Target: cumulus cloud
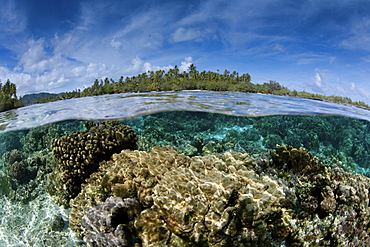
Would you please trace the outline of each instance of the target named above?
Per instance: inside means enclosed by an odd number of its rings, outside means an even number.
[[[179,65],[179,70],[182,71],[187,71],[190,65],[193,64],[193,60],[192,57],[187,57],[183,60],[185,61],[182,61],[180,67]]]
[[[131,64],[129,65],[125,71],[125,74],[128,75],[135,75],[140,73],[144,73],[150,71],[164,70],[167,71],[175,66],[170,65],[162,66],[153,65],[149,62],[147,62],[143,60],[138,56],[137,56],[131,60]]]
[[[337,96],[348,97],[355,101],[361,101],[368,102],[370,98],[370,91],[360,86],[360,83],[356,83],[351,81],[346,81],[338,77],[337,73],[326,70],[316,68],[314,74],[311,78],[311,81],[304,84],[302,89],[309,92],[322,94],[325,95],[333,95]]]
[[[31,88],[34,83],[35,85],[35,82],[30,74],[23,73],[19,73],[15,71],[9,69],[5,67],[0,67],[0,78],[4,78],[9,79],[9,80],[17,85],[17,94],[20,95],[24,94],[25,92],[26,87],[31,86]]]
[[[46,52],[44,50],[44,39],[40,39],[36,41],[31,39],[28,43],[29,48],[28,49],[21,57],[19,63],[23,68],[23,72],[34,73],[34,72],[38,73],[42,72],[50,68],[50,60],[51,59],[46,56]]]

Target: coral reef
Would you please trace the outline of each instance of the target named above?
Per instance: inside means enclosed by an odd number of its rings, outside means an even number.
[[[272,241],[267,230],[267,225],[261,224],[263,220],[279,209],[278,205],[284,194],[277,181],[271,179],[266,176],[261,176],[246,168],[252,166],[253,161],[248,155],[226,153],[218,157],[213,155],[202,157],[195,157],[191,158],[177,153],[173,148],[154,148],[151,153],[140,151],[123,151],[119,154],[113,155],[112,160],[101,164],[99,171],[95,173],[87,180],[88,184],[76,198],[71,201],[72,210],[70,219],[71,227],[83,234],[87,231],[81,223],[81,218],[92,205],[103,203],[105,197],[111,195],[126,198],[137,198],[144,209],[137,218],[135,225],[144,246],[151,244],[208,244],[218,246],[228,246],[240,243],[252,242],[261,246],[266,242]],[[255,231],[261,232],[257,236]]]
[[[0,196],[4,196],[7,197],[13,195],[14,192],[12,188],[12,182],[10,177],[6,174],[0,174]]]
[[[90,129],[84,131],[76,132],[58,139],[53,139],[52,143],[53,149],[53,154],[58,164],[56,168],[49,177],[48,182],[48,190],[56,199],[58,203],[67,206],[70,199],[75,197],[81,191],[81,184],[94,172],[99,168],[99,162],[110,158],[113,153],[117,153],[124,149],[136,149],[137,134],[129,126],[123,125],[116,122],[107,122],[105,123],[100,123]]]
[[[368,158],[370,153],[370,125],[367,121],[337,116],[317,117],[319,116],[273,116],[257,118],[253,125],[265,139],[269,135],[276,135],[280,136],[284,143],[296,147],[303,147],[311,151],[320,153],[330,158],[337,157],[342,153],[346,158],[342,161],[345,168],[346,159],[351,158],[361,167],[366,168],[370,168],[370,162]],[[277,142],[274,144],[283,144]]]
[[[2,158],[3,164],[3,165],[5,172],[18,183],[22,184],[27,183],[30,179],[34,178],[36,174],[35,173],[30,167],[27,167],[28,165],[25,159],[24,155],[21,151],[17,149],[14,149],[10,151],[5,153],[4,154]]]
[[[105,202],[97,206],[90,208],[82,218],[81,223],[84,230],[84,241],[90,246],[104,247],[105,246],[135,246],[140,244],[140,240],[138,237],[134,227],[134,220],[141,211],[140,204],[134,199],[123,199],[119,197],[109,197]]]
[[[370,162],[368,158],[370,153],[370,123],[366,121],[337,116],[287,116],[249,117],[240,117],[226,116],[219,114],[188,112],[165,112],[142,117],[139,119],[125,120],[124,123],[129,125],[137,131],[138,135],[142,137],[138,144],[140,150],[148,151],[156,145],[164,146],[169,145],[175,146],[183,153],[191,156],[204,154],[202,148],[213,138],[220,142],[225,150],[231,150],[241,152],[258,153],[265,149],[274,149],[275,145],[290,145],[298,148],[303,147],[323,158],[331,159],[341,157],[339,161],[343,168],[350,170],[354,163],[356,163],[355,172],[370,173],[366,170],[360,169],[370,169]],[[210,151],[206,147],[205,151]]]
[[[191,156],[204,154],[202,149],[208,143],[214,141],[221,142],[216,145],[210,144],[211,148],[206,147],[204,151],[209,152],[216,152],[216,150],[228,150],[233,148],[228,146],[228,144],[233,146],[235,142],[245,139],[251,141],[260,139],[260,135],[256,135],[255,131],[248,131],[242,135],[231,129],[235,127],[245,129],[253,123],[254,118],[229,116],[225,116],[221,114],[216,114],[201,112],[181,112],[164,112],[138,118],[123,121],[123,123],[128,125],[135,129],[140,137],[137,145],[140,150],[150,151],[156,145],[162,146],[169,145],[174,146],[179,149],[182,153]],[[217,145],[218,147],[214,149]]]
[[[141,242],[142,246],[241,246],[273,246],[285,244],[291,246],[364,246],[370,244],[369,229],[370,212],[369,207],[369,197],[370,181],[367,177],[346,172],[340,168],[331,168],[323,165],[309,152],[302,148],[297,149],[290,146],[277,146],[276,152],[271,152],[272,162],[265,158],[253,158],[247,154],[232,152],[202,156],[189,157],[181,154],[171,147],[162,148],[154,147],[151,152],[123,150],[120,154],[113,154],[111,161],[101,161],[99,170],[91,175],[76,198],[71,201],[70,226],[89,240],[91,236],[87,234],[91,228],[101,229],[102,221],[89,221],[89,227],[80,220],[87,215],[107,215],[99,211],[103,208],[114,208],[115,203],[109,204],[108,198],[112,196],[122,198],[119,203],[125,202],[125,198],[134,198],[142,207],[129,221],[130,228],[119,234],[138,236],[134,243]],[[105,235],[94,234],[99,238],[104,239]],[[119,235],[110,234],[111,238]],[[114,232],[112,228],[107,232]]]
[[[1,158],[4,154],[5,153],[15,149],[22,150],[23,146],[23,141],[22,143],[21,138],[28,132],[26,131],[14,131],[10,132],[0,133],[0,156]]]
[[[145,209],[153,205],[153,188],[164,174],[170,170],[182,165],[188,166],[190,161],[189,157],[178,153],[175,149],[171,148],[170,149],[157,147],[149,153],[144,151],[133,151],[125,150],[118,154],[112,155],[112,160],[101,162],[99,170],[91,175],[86,181],[87,184],[82,186],[82,189],[76,198],[71,200],[70,204],[72,209],[70,217],[70,225],[73,230],[81,232],[81,218],[87,211],[91,207],[104,203],[107,197],[112,196],[126,198],[136,198]]]
[[[302,176],[316,173],[324,171],[325,167],[323,164],[318,162],[316,158],[312,154],[312,153],[305,149],[301,147],[298,149],[288,145],[281,146],[276,144],[276,151],[270,151],[271,156],[275,166],[279,170],[280,170]]]
[[[280,136],[275,134],[271,134],[267,135],[265,139],[263,141],[264,148],[265,147],[269,149],[273,149],[276,145],[277,144],[281,145],[283,141],[282,140]]]
[[[43,183],[46,175],[51,172],[55,165],[55,163],[51,153],[46,149],[34,152],[27,157],[24,153],[17,149],[4,153],[2,158],[4,173],[2,178],[9,187],[5,190],[9,192],[5,193],[10,200],[26,203],[36,197],[38,193],[36,189],[39,183]]]
[[[369,200],[370,198],[370,179],[358,174],[347,172],[341,168],[337,167],[330,168],[318,162],[316,158],[309,152],[302,148],[297,149],[290,146],[276,146],[276,152],[271,152],[273,162],[269,168],[273,174],[277,174],[280,178],[291,183],[287,183],[290,192],[294,192],[295,202],[295,213],[292,215],[295,221],[295,227],[287,241],[292,246],[366,246],[370,244],[369,230],[370,216]]]
[[[53,138],[57,138],[63,135],[62,133],[63,133],[62,127],[59,123],[54,125],[42,126],[35,128],[30,129],[26,135],[21,138],[21,142],[23,143],[23,152],[27,154],[31,154],[36,151],[39,151],[45,149],[49,149],[50,151],[51,145],[51,141]]]

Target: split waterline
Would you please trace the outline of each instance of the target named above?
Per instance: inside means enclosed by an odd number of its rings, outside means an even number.
[[[349,172],[370,176],[370,111],[356,107],[314,100],[281,96],[228,92],[190,91],[171,92],[129,93],[72,99],[29,106],[0,113],[0,219],[0,246],[85,246],[84,242],[69,226],[70,208],[58,205],[48,191],[48,178],[57,164],[52,151],[52,139],[59,139],[63,136],[88,130],[92,127],[100,128],[103,122],[116,120],[131,127],[138,136],[137,149],[148,152],[155,146],[173,146],[180,153],[190,157],[204,156],[209,154],[231,152],[247,153],[256,158],[269,159],[270,150],[275,150],[276,145],[287,145],[297,148],[302,147],[314,154],[320,162],[331,168],[339,167]]]

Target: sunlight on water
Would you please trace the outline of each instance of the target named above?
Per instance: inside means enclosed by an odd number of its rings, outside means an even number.
[[[269,95],[226,92],[194,91],[183,91],[181,92],[129,93],[73,99],[29,106],[6,112],[0,114],[0,128],[5,131],[33,127],[68,120],[101,120],[124,119],[165,111],[200,111],[245,116],[291,115],[335,115],[344,116],[366,120],[370,120],[370,111],[354,107],[321,101],[298,98]]]

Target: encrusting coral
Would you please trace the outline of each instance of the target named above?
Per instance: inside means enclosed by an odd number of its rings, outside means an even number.
[[[52,139],[53,154],[58,164],[56,168],[49,177],[48,182],[48,192],[54,196],[59,204],[68,206],[69,200],[75,197],[81,191],[81,185],[93,172],[97,171],[100,161],[108,160],[113,153],[117,153],[124,149],[136,149],[137,134],[129,126],[123,125],[116,122],[107,122],[105,123],[100,123],[90,129],[83,131],[75,132],[69,135],[56,139]]]
[[[254,159],[247,154],[228,152],[203,156],[190,157],[180,154],[171,147],[154,147],[151,152],[123,150],[121,153],[113,155],[111,160],[101,162],[98,171],[92,174],[86,181],[77,197],[71,200],[70,227],[86,238],[90,229],[99,228],[97,223],[93,221],[81,223],[81,219],[98,216],[97,211],[90,208],[104,208],[109,197],[131,198],[140,204],[142,210],[131,215],[129,232],[134,232],[139,238],[142,246],[272,246],[285,244],[291,246],[364,246],[370,244],[370,239],[368,235],[370,214],[369,205],[369,195],[370,183],[368,178],[346,172],[339,168],[330,168],[320,164],[305,148],[298,149],[288,146],[277,146],[277,151],[271,153],[272,163],[267,159]],[[113,229],[103,228],[104,236],[116,236]],[[100,239],[89,240],[89,244],[94,247]],[[119,229],[124,229],[129,225],[125,222]],[[128,243],[126,238],[122,243]]]

